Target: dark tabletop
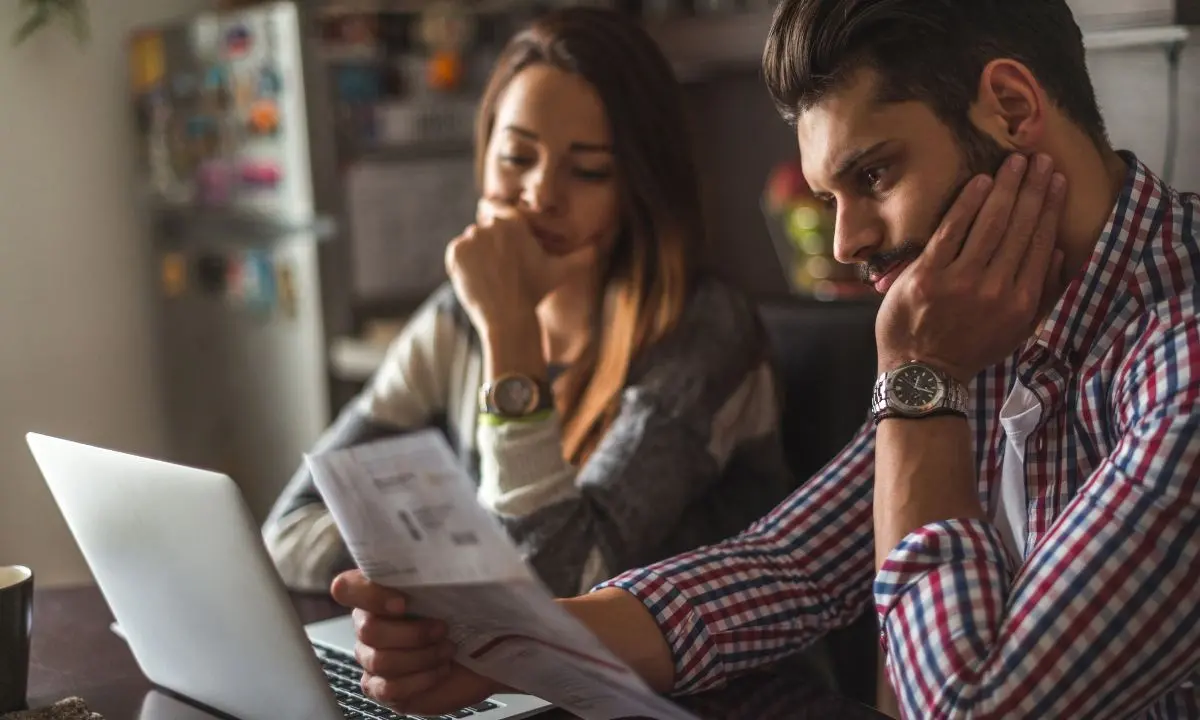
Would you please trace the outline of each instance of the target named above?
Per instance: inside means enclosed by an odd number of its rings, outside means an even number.
[[[36,591],[29,693],[29,707],[42,707],[66,697],[78,696],[107,720],[210,720],[214,717],[156,688],[143,676],[126,644],[108,629],[114,619],[98,589],[92,587],[73,589],[50,589]],[[785,666],[743,678],[721,691],[686,699],[683,703],[702,718],[797,718],[844,718],[848,720],[888,720],[870,709],[832,693],[804,679],[800,673]],[[292,595],[300,618],[306,623],[330,618],[346,612],[324,595]],[[560,711],[538,716],[539,720],[562,720],[571,716]]]

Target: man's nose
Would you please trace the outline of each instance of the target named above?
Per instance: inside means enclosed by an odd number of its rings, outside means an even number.
[[[855,264],[864,262],[878,252],[883,236],[877,219],[855,212],[854,206],[840,206],[835,219],[834,238],[834,255],[838,262],[845,264]]]

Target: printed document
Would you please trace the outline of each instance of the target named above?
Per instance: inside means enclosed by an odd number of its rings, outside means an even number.
[[[439,431],[426,430],[386,440],[305,457],[316,483],[358,566],[375,583],[405,591],[413,614],[447,621],[450,639],[458,645],[457,662],[511,688],[543,698],[587,720],[638,716],[663,720],[695,720],[693,715],[656,693],[582,625],[556,603],[525,562],[501,525],[476,501],[475,488]]]

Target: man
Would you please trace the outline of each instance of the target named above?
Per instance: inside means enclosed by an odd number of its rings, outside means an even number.
[[[780,109],[796,127],[806,178],[836,212],[836,253],[885,296],[877,324],[880,375],[872,420],[837,458],[775,511],[737,538],[620,577],[565,606],[660,691],[689,692],[717,686],[737,673],[797,653],[828,631],[852,621],[874,596],[891,680],[905,717],[1200,717],[1200,307],[1197,196],[1175,194],[1134,157],[1110,149],[1087,73],[1080,32],[1063,0],[782,0],[764,54],[764,77]],[[437,623],[398,620],[404,599],[351,573],[334,582],[335,597],[357,609],[366,690],[407,710],[426,712],[458,707],[496,688],[446,661]]]

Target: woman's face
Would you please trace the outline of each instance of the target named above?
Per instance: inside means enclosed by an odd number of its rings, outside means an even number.
[[[610,249],[621,226],[615,159],[607,113],[595,89],[579,76],[538,63],[522,70],[512,79],[497,103],[495,122],[485,156],[483,186],[484,198],[517,207],[525,217],[545,251],[555,255],[565,255],[589,245],[596,245],[604,255]]]

